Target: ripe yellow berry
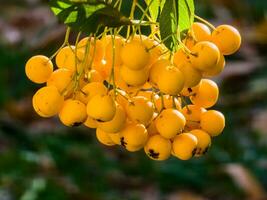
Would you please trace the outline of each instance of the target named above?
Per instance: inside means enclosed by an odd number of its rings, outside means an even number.
[[[112,141],[114,141],[112,142],[118,145],[121,145],[121,137],[120,132],[118,133],[107,133],[109,137],[111,140]]]
[[[152,102],[150,102],[147,98],[139,96],[135,96],[137,97],[133,97],[126,107],[127,116],[134,122],[146,125],[149,123],[153,116],[154,111]]]
[[[197,157],[202,155],[206,153],[208,150],[211,144],[211,138],[209,134],[204,131],[199,129],[194,129],[196,130],[192,130],[191,129],[190,134],[194,135],[197,139],[198,143],[196,149],[195,156],[197,156]]]
[[[129,123],[131,124],[127,124],[123,130],[121,132],[121,145],[127,149],[127,151],[129,146],[129,149],[136,148],[136,150],[138,150],[144,146],[147,141],[148,137],[148,133],[144,125],[140,124],[139,124]]]
[[[194,37],[195,38],[197,42],[205,41],[209,41],[211,38],[211,32],[208,26],[202,23],[196,22],[192,24],[192,30]]]
[[[69,90],[72,89],[73,73],[73,72],[68,69],[64,68],[59,69],[55,70],[47,81],[47,86],[55,86],[58,90],[61,93],[65,93],[63,94],[70,92]]]
[[[93,69],[89,71],[87,76],[88,76],[89,83],[90,82],[101,82],[101,84],[104,80],[104,79],[103,75],[98,71]]]
[[[190,58],[190,56],[189,56],[181,49],[177,51],[174,55],[174,62],[178,67],[186,62],[188,62]]]
[[[91,82],[84,86],[81,90],[82,91],[78,93],[78,97],[77,98],[85,104],[86,104],[96,95],[105,95],[109,92],[108,91],[104,84],[99,82]]]
[[[166,66],[170,65],[170,61],[166,59],[161,59],[157,61],[151,66],[149,76],[149,81],[153,86],[157,87],[157,85],[158,79],[162,72]]]
[[[158,115],[158,113],[154,113],[153,116],[152,120],[150,122],[147,127],[147,129],[149,136],[152,136],[158,134],[158,131],[155,124],[155,120]]]
[[[219,91],[217,84],[214,81],[206,79],[202,79],[202,80],[197,91],[195,95],[190,98],[193,104],[196,105],[201,106],[199,107],[209,108],[215,105],[218,99]]]
[[[178,67],[178,68],[183,74],[185,82],[184,81],[184,86],[190,88],[195,86],[199,84],[201,80],[202,76],[202,74],[198,69],[194,68],[190,62],[185,62]]]
[[[114,51],[115,49],[115,54],[114,52],[115,57],[114,62],[115,66],[120,66],[122,64],[121,53],[122,50],[125,42],[124,43],[124,39],[121,37],[117,36],[114,38],[114,50],[113,48],[113,43],[111,37],[108,39],[108,43],[105,49],[105,58],[108,64],[108,65],[112,66],[113,54],[113,49]]]
[[[98,127],[97,121],[88,116],[87,117],[87,118],[85,122],[84,123],[85,126],[89,128],[94,129]]]
[[[27,76],[32,82],[40,84],[44,83],[48,80],[51,75],[53,71],[53,63],[46,57],[41,55],[37,55],[30,58],[27,62],[25,67],[25,71]]]
[[[209,69],[204,72],[203,71],[203,76],[206,77],[213,77],[218,75],[224,70],[225,64],[225,59],[223,55],[221,53],[220,58],[220,59],[218,63],[216,64],[218,65],[216,65],[210,69]]]
[[[206,109],[203,108],[195,105],[187,105],[189,106],[185,106],[182,110],[182,113],[186,119],[186,128],[191,129],[189,130],[195,129],[199,129],[200,127],[200,121],[202,113],[206,112]]]
[[[157,41],[149,39],[150,38],[147,38],[143,40],[143,42],[145,45],[147,50],[149,51],[150,57],[148,64],[150,67],[153,64],[159,59],[163,52],[164,51],[163,46],[164,45],[160,45]]]
[[[190,58],[192,58],[189,60],[191,60],[193,67],[202,71],[206,71],[211,68],[215,66],[216,66],[219,61],[220,57],[220,52],[217,46],[214,44],[210,42],[205,42],[200,42],[195,45],[192,49],[192,54]]]
[[[127,95],[125,91],[118,89],[117,88],[118,93],[117,91],[116,102],[124,108],[126,108],[127,103],[128,105],[128,100],[124,97],[127,97]],[[114,90],[111,90],[109,93],[110,96],[114,96],[115,94],[114,95]]]
[[[198,90],[199,86],[199,83],[197,86],[189,88],[188,87],[184,87],[182,91],[181,90],[181,95],[188,97],[194,95],[195,95]]]
[[[76,100],[69,99],[64,102],[63,106],[60,111],[59,114],[60,121],[65,125],[70,127],[82,125],[86,120],[87,118],[86,107],[83,103],[77,100]]]
[[[43,117],[51,117],[57,115],[60,110],[63,104],[64,100],[63,96],[61,96],[56,87],[52,86],[47,86],[38,90],[33,97],[32,101],[33,105],[33,107],[37,113],[38,114]]]
[[[157,83],[158,87],[160,91],[166,94],[172,95],[176,95],[180,93],[182,91],[185,82],[183,73],[176,67],[173,65],[172,65],[165,66],[161,72],[161,73],[158,78]]]
[[[151,101],[157,99],[158,97],[158,95],[153,93],[152,91],[141,91],[143,90],[137,92],[139,93],[136,95],[144,97]]]
[[[154,135],[149,138],[144,148],[145,152],[149,158],[153,159],[154,160],[162,161],[167,159],[170,157],[172,148],[170,140],[166,139],[163,137],[159,135]]]
[[[224,116],[221,112],[213,110],[209,110],[209,111],[202,113],[201,118],[200,124],[201,128],[213,137],[220,135],[222,133],[225,126],[225,120]]]
[[[115,115],[116,111],[116,106],[114,101],[112,97],[108,95],[96,95],[88,102],[87,107],[87,114],[94,119],[100,122],[106,122],[112,120],[112,119]]]
[[[98,123],[98,127],[106,132],[111,133],[116,133],[122,130],[125,124],[126,120],[126,115],[124,110],[122,106],[118,105],[116,105],[116,111],[115,115],[112,120],[105,122],[100,122]]]
[[[122,79],[129,85],[132,86],[139,86],[143,85],[147,82],[149,75],[149,70],[148,68],[144,68],[139,70],[133,70],[124,65],[123,65],[120,70],[120,74]]]
[[[156,127],[161,136],[162,136],[167,139],[170,139],[174,137],[178,134],[184,129],[186,122],[186,120],[182,113],[177,110],[173,109],[165,109],[167,110],[163,110],[159,116],[155,121]]]
[[[195,46],[196,42],[194,39],[191,35],[189,35],[182,41],[187,48],[191,50],[193,50],[191,49]]]
[[[159,97],[155,99],[155,102],[156,110],[159,112],[164,109],[174,108],[174,102],[175,104],[175,109],[180,110],[181,110],[181,103],[176,97],[173,101],[173,97],[169,95],[163,95],[163,101],[162,103],[162,98],[159,98]]]
[[[83,60],[84,56],[84,52],[81,50],[75,50],[75,47],[73,46],[66,46],[59,51],[56,57],[56,63],[58,68],[66,68],[72,71],[76,71],[77,68],[79,72],[81,70],[82,64],[81,64]]]
[[[150,55],[148,51],[146,50],[146,46],[139,40],[131,40],[130,42],[126,43],[126,44],[122,49],[121,54],[121,58],[124,65],[125,65],[132,70],[139,70],[145,68],[149,61],[150,57]]]
[[[188,160],[194,156],[195,154],[198,142],[196,137],[193,135],[189,133],[184,133],[177,135],[173,140],[172,148],[174,156],[175,155],[178,158],[182,160]]]
[[[110,138],[108,133],[98,128],[96,130],[96,137],[99,142],[107,146],[113,146],[116,144],[110,139],[112,138]]]
[[[239,31],[235,28],[231,26],[227,25],[220,25],[222,26],[218,26],[212,33],[212,42],[216,44],[223,55],[230,55],[234,53],[240,48],[241,44],[241,37]]]

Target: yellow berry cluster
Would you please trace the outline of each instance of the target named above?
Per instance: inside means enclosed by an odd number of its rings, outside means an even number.
[[[194,156],[198,157],[206,153],[211,144],[211,138],[221,134],[225,126],[225,118],[221,112],[214,110],[207,110],[217,103],[219,92],[217,84],[208,78],[216,76],[223,71],[225,64],[224,56],[232,54],[240,48],[241,40],[240,34],[234,27],[227,25],[222,25],[212,30],[203,23],[195,22],[177,52],[170,52],[157,37],[134,34],[127,38],[124,38],[118,34],[105,34],[97,38],[92,36],[77,40],[73,47],[68,43],[60,48],[51,59],[40,54],[29,59],[26,65],[26,76],[35,83],[47,84],[36,92],[32,100],[34,110],[42,117],[51,117],[58,115],[61,122],[68,127],[83,125],[90,128],[96,128],[96,138],[103,144],[109,146],[120,145],[129,151],[134,152],[143,149],[149,158],[156,160],[165,160],[172,155],[182,160],[188,160]],[[55,56],[56,69],[54,69],[52,60]]]

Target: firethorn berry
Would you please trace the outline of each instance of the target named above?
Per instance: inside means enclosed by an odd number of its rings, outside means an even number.
[[[87,117],[87,118],[85,122],[84,123],[85,126],[89,128],[94,129],[98,127],[98,125],[97,121],[88,116]]]
[[[108,66],[107,63],[108,62],[104,59],[103,59],[98,63],[93,63],[92,65],[92,69],[97,71],[98,72],[102,75],[104,79],[108,78],[109,74],[110,74],[112,65]]]
[[[121,132],[121,145],[127,149],[127,150],[131,151],[131,148],[133,151],[137,150],[141,150],[139,149],[143,148],[147,141],[148,137],[148,133],[144,125],[140,124],[139,124],[129,123],[131,124],[127,124],[123,130]]]
[[[186,119],[186,127],[191,130],[200,128],[200,121],[202,113],[206,112],[206,109],[203,108],[195,105],[188,105],[184,107],[181,112],[183,112],[182,113]]]
[[[157,87],[157,85],[158,79],[162,72],[166,66],[170,65],[170,61],[166,59],[160,59],[157,61],[151,66],[149,76],[149,80],[150,84],[156,87]]]
[[[178,158],[182,160],[188,160],[194,156],[196,152],[197,148],[198,141],[196,137],[193,135],[189,133],[183,133],[178,135],[173,139],[172,147],[173,153],[177,158]]]
[[[199,107],[209,108],[215,105],[218,99],[219,94],[219,90],[217,85],[214,81],[206,79],[202,79],[202,80],[195,95],[191,96],[190,98],[193,104],[196,105],[201,106]]]
[[[53,64],[46,56],[38,55],[30,58],[27,62],[25,67],[25,71],[28,78],[33,82],[39,84],[45,83],[49,78],[51,75],[53,71]]]
[[[120,132],[116,133],[107,133],[112,142],[116,144],[117,145],[121,145],[121,137]]]
[[[87,118],[86,107],[83,103],[77,100],[76,100],[69,99],[65,101],[59,113],[59,118],[61,122],[65,125],[70,127],[74,126],[78,126],[82,124],[86,121]]]
[[[147,98],[139,96],[137,96],[132,98],[131,98],[130,102],[126,105],[126,112],[128,117],[134,122],[146,125],[149,123],[153,116],[154,111],[152,102],[150,102]]]
[[[161,56],[164,50],[163,46],[156,41],[152,40],[148,38],[144,40],[143,41],[144,45],[145,44],[147,50],[149,51],[150,57],[148,64],[150,66],[156,62]]]
[[[112,120],[105,122],[98,122],[98,127],[106,132],[111,133],[116,133],[122,130],[125,124],[126,120],[126,114],[122,106],[120,105],[116,105],[116,111],[115,115]]]
[[[217,136],[221,134],[225,126],[225,120],[224,116],[221,112],[213,110],[209,110],[209,111],[202,113],[200,123],[201,129],[202,129],[207,132],[207,133],[213,137]]]
[[[181,102],[176,98],[173,99],[173,97],[169,95],[163,95],[163,101],[162,103],[162,98],[156,98],[155,102],[156,110],[159,112],[164,109],[175,108],[175,109],[180,110],[181,110]],[[175,103],[175,107],[174,108],[174,103]]]
[[[133,86],[139,86],[143,85],[147,82],[149,75],[149,70],[148,68],[144,68],[139,70],[133,70],[129,68],[125,65],[123,65],[120,70],[120,73],[121,77],[128,85]]]
[[[116,102],[124,108],[125,108],[128,103],[127,96],[126,92],[122,90],[118,89],[117,88]],[[109,93],[110,96],[114,96],[115,95],[115,91],[113,90],[112,89]]]
[[[87,105],[87,115],[100,122],[106,122],[112,120],[112,119],[115,115],[116,111],[116,106],[114,101],[112,97],[108,95],[98,95],[100,94],[93,96],[89,101]]]
[[[141,91],[138,91],[137,95],[140,96],[144,97],[151,101],[157,99],[158,97],[158,95],[153,93],[152,91],[145,91],[139,90]]]
[[[125,42],[123,38],[118,36],[117,35],[114,39],[114,47],[115,52],[114,53],[115,57],[114,62],[115,66],[120,66],[122,64],[121,53],[122,50]],[[113,46],[112,37],[107,37],[108,41],[107,45],[105,49],[105,59],[110,66],[112,66],[113,60]]]
[[[198,69],[194,68],[190,62],[185,62],[179,66],[178,69],[183,73],[185,82],[184,81],[184,86],[190,88],[195,86],[198,85],[201,80],[202,76],[201,72]]]
[[[208,26],[202,23],[196,22],[194,24],[193,22],[192,29],[193,35],[197,42],[205,41],[209,41],[211,38],[211,32]]]
[[[170,139],[174,137],[178,134],[184,129],[186,122],[186,120],[182,113],[175,109],[164,109],[159,115],[155,121],[155,124],[158,131],[160,135],[167,139]]]
[[[241,38],[240,34],[238,30],[232,26],[228,25],[219,25],[212,33],[212,42],[217,45],[219,49],[223,55],[230,55],[234,53],[240,48],[241,44]]]
[[[126,43],[121,52],[121,57],[123,64],[132,70],[139,70],[144,68],[148,64],[150,57],[150,55],[146,48],[145,44],[141,41],[135,40],[131,40],[130,42]]]
[[[220,57],[220,52],[217,46],[214,44],[210,42],[204,41],[205,42],[200,42],[195,45],[192,49],[192,54],[190,57],[191,62],[194,67],[202,71],[206,71],[216,66],[219,61]]]
[[[170,157],[172,148],[171,141],[159,135],[154,135],[149,138],[144,148],[145,152],[149,158],[153,159],[154,160],[162,161],[167,159]]]
[[[87,76],[90,83],[91,82],[101,82],[101,83],[103,82],[105,78],[103,76],[99,71],[93,69],[89,71]]]
[[[98,128],[96,130],[96,137],[99,142],[107,146],[113,146],[116,144],[110,139],[112,138],[110,138],[108,133]]]
[[[195,95],[198,90],[199,86],[199,83],[198,85],[190,88],[186,87],[185,86],[181,92],[181,95],[188,97],[194,95]]]
[[[190,56],[189,56],[181,49],[177,51],[174,55],[174,62],[178,67],[183,64],[185,63],[183,62],[188,62],[190,58]]]
[[[211,138],[209,134],[204,131],[199,129],[194,129],[196,130],[192,130],[191,129],[190,134],[194,135],[197,139],[198,143],[196,149],[195,156],[197,157],[202,155],[206,153],[207,153],[208,150],[211,144]]]
[[[158,87],[160,91],[166,94],[173,95],[177,95],[183,89],[185,81],[183,74],[178,68],[173,65],[167,65],[169,66],[165,66],[161,72],[161,73],[158,78],[157,83]]]
[[[84,52],[81,50],[76,50],[74,46],[67,46],[59,50],[58,54],[56,56],[56,63],[58,68],[66,68],[72,71],[76,71],[76,67],[79,71],[81,70],[81,66],[84,56]]]
[[[155,120],[158,115],[158,113],[154,113],[152,119],[149,124],[148,123],[147,129],[149,136],[155,135],[158,134],[158,131],[155,124]]]
[[[212,68],[207,70],[208,71],[203,72],[203,76],[206,77],[213,77],[218,75],[224,70],[225,64],[225,59],[223,55],[221,53],[220,58],[220,59],[216,66]]]
[[[189,50],[193,50],[191,49],[195,46],[196,42],[192,36],[190,35],[188,35],[183,41],[183,42]]]
[[[42,117],[50,117],[54,116],[59,113],[59,112],[62,107],[64,100],[63,95],[62,97],[56,87],[52,86],[47,86],[38,90],[33,97],[32,101],[34,110]]]
[[[92,99],[95,95],[105,95],[109,92],[108,91],[104,84],[99,82],[91,82],[84,86],[78,94],[78,99],[84,103],[85,104],[87,104],[91,98]]]
[[[60,68],[62,69],[58,69],[53,72],[50,77],[47,81],[47,86],[55,86],[58,90],[61,93],[70,92],[69,89],[72,89],[73,85],[73,72],[68,69],[64,68]]]

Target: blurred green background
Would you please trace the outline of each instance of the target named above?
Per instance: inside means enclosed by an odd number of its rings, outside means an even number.
[[[267,178],[267,56],[267,0],[195,0],[197,14],[209,20],[215,25],[225,23],[232,24],[240,29],[243,39],[243,44],[239,53],[227,58],[227,67],[221,76],[216,79],[221,89],[220,101],[216,107],[225,114],[227,121],[227,126],[222,136],[214,139],[212,147],[205,157],[184,162],[173,158],[164,162],[151,161],[142,153],[129,153],[119,148],[107,148],[99,144],[94,137],[94,131],[82,127],[70,129],[62,126],[57,119],[42,119],[33,112],[31,105],[31,97],[37,87],[27,80],[24,73],[24,63],[30,56],[40,53],[47,55],[51,55],[63,41],[65,27],[59,24],[48,8],[47,1],[35,0],[0,0],[0,200],[140,200],[214,200],[266,200]]]

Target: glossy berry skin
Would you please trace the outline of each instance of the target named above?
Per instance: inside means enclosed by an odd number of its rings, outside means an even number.
[[[61,96],[56,87],[52,86],[47,86],[38,90],[33,97],[32,102],[34,110],[42,117],[50,117],[55,116],[59,112],[62,107],[64,100],[63,96]]]
[[[217,45],[217,46],[223,55],[230,55],[235,53],[240,48],[241,44],[241,36],[238,30],[232,26],[228,25],[219,25],[212,33],[212,42]]]
[[[183,133],[178,135],[173,139],[173,141],[172,148],[174,156],[182,160],[188,160],[194,156],[196,151],[198,142],[196,137],[193,135],[189,133]]]
[[[152,135],[148,140],[144,148],[145,152],[150,159],[155,160],[161,161],[165,160],[169,158],[171,154],[172,144],[171,146],[171,141],[159,135]]]
[[[196,22],[192,24],[192,30],[194,37],[195,38],[197,42],[206,41],[210,41],[211,37],[211,32],[208,26],[202,23]]]
[[[98,128],[96,130],[96,137],[99,142],[107,146],[113,146],[116,144],[110,139],[112,138],[110,138],[108,133]]]
[[[211,138],[209,134],[204,131],[200,129],[194,129],[196,130],[192,130],[191,129],[190,134],[194,135],[197,139],[198,143],[196,149],[195,156],[198,157],[204,155],[208,150],[211,144]]]
[[[27,62],[25,68],[25,72],[28,78],[33,82],[39,84],[45,83],[49,78],[51,75],[53,71],[53,64],[46,56],[38,55],[30,58]]]
[[[131,42],[126,43],[121,52],[121,57],[123,64],[132,70],[139,70],[145,68],[148,63],[149,63],[150,55],[146,48],[145,44],[141,41],[135,40],[129,41]]]
[[[191,61],[193,66],[194,67],[199,70],[204,72],[210,69],[215,66],[216,66],[219,61],[220,57],[220,52],[217,46],[214,44],[210,42],[204,41],[205,42],[200,42],[195,45],[192,49],[192,54],[190,58]]]
[[[126,114],[122,106],[120,105],[116,105],[116,111],[115,115],[112,119],[112,120],[105,122],[98,122],[98,127],[106,132],[111,133],[116,133],[122,130],[124,127],[126,120]]]
[[[200,127],[200,122],[202,113],[206,112],[206,109],[203,108],[195,105],[187,105],[189,106],[185,106],[182,110],[182,112],[186,119],[186,128],[190,130],[195,129],[201,128]]]
[[[160,59],[157,61],[151,66],[149,76],[149,81],[152,86],[159,87],[157,86],[158,80],[159,78],[166,66],[170,65],[170,61],[166,59]]]
[[[148,68],[144,68],[139,70],[133,70],[129,68],[125,65],[123,65],[120,70],[120,75],[121,77],[128,85],[133,86],[140,86],[144,85],[147,81],[149,77],[149,70]]]
[[[155,121],[155,124],[158,131],[160,135],[167,139],[170,139],[174,137],[178,134],[184,129],[186,122],[186,120],[182,113],[175,109],[166,109],[162,111]]]
[[[98,126],[98,125],[97,121],[88,116],[87,117],[87,118],[85,122],[84,123],[85,126],[92,129],[96,129]]]
[[[87,107],[87,115],[100,122],[106,122],[112,120],[112,119],[115,115],[116,111],[116,105],[112,97],[108,95],[96,95],[88,102]]]
[[[200,124],[201,128],[213,137],[220,135],[222,133],[225,126],[225,120],[224,116],[221,112],[214,110],[209,110],[208,112],[202,113],[201,118]]]
[[[206,77],[214,77],[218,75],[224,70],[225,66],[225,59],[223,55],[221,53],[219,61],[217,64],[218,65],[216,65],[210,69],[206,70],[207,71],[203,72],[203,76]]]
[[[108,65],[111,66],[112,66],[113,60],[113,50],[116,51],[114,53],[115,56],[114,63],[115,66],[120,66],[122,65],[121,52],[124,46],[125,42],[123,38],[118,36],[117,35],[114,39],[114,46],[115,48],[113,49],[113,45],[112,38],[111,36],[108,37],[107,35],[107,44],[105,48],[105,59]]]
[[[217,85],[214,81],[206,79],[202,79],[202,80],[195,95],[190,98],[193,104],[198,106],[200,107],[209,108],[215,105],[218,99],[219,94],[219,90]]]
[[[71,127],[78,126],[82,124],[86,121],[87,118],[86,107],[83,103],[77,100],[75,100],[69,99],[65,101],[59,113],[59,118],[62,123],[67,126]]]

